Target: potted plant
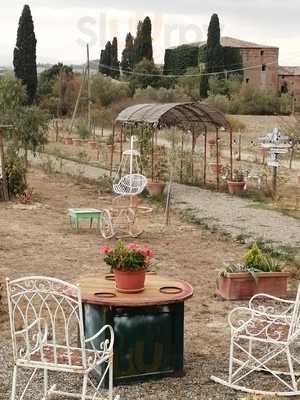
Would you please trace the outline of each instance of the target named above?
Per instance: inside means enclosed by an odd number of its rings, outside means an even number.
[[[246,254],[243,264],[235,264],[227,266],[219,275],[217,286],[217,293],[227,300],[242,300],[251,298],[254,294],[263,293],[279,297],[287,297],[287,284],[289,273],[287,272],[283,272],[279,264],[267,254],[264,254],[258,246],[256,242],[254,242]]]
[[[240,194],[245,188],[246,183],[245,180],[244,172],[240,169],[236,169],[233,172],[233,174],[232,178],[227,178],[227,182],[228,188],[230,194]]]
[[[148,179],[147,184],[147,189],[151,197],[157,197],[161,196],[165,188],[166,184],[164,180],[166,172],[166,162],[164,162],[163,158],[159,157],[156,162],[155,164],[154,173],[154,179]]]
[[[213,174],[221,173],[223,169],[223,165],[221,163],[217,164],[216,162],[211,162],[208,164],[210,169]]]
[[[122,240],[118,240],[113,250],[108,246],[105,245],[100,247],[100,252],[104,254],[104,261],[111,267],[111,271],[115,276],[116,290],[122,293],[137,293],[144,290],[145,278],[145,273],[149,265],[151,257],[155,254],[146,246],[138,247],[136,243],[129,243],[127,246]]]

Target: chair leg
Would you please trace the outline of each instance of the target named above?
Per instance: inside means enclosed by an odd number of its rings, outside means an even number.
[[[296,380],[295,375],[293,364],[293,363],[290,352],[289,348],[287,348],[287,357],[290,373],[292,384],[295,391],[297,391],[297,384]]]
[[[13,374],[12,391],[11,396],[11,400],[15,400],[16,393],[17,377],[17,366],[15,365],[14,367]]]
[[[231,385],[232,381],[233,364],[234,343],[234,339],[235,338],[231,337],[230,348],[229,365],[229,382]]]
[[[44,398],[47,399],[48,393],[48,370],[46,369],[44,369]]]
[[[109,361],[109,400],[113,400],[113,360],[112,357]]]
[[[81,400],[86,400],[87,384],[88,377],[85,373],[83,380],[82,393]]]

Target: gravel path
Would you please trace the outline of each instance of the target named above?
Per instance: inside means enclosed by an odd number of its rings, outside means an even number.
[[[187,215],[194,221],[214,231],[220,231],[227,235],[236,239],[250,240],[257,239],[283,246],[300,248],[300,221],[295,218],[283,215],[275,211],[266,210],[254,207],[254,202],[250,200],[231,196],[223,193],[219,193],[186,185],[173,184],[173,206],[182,213]]]

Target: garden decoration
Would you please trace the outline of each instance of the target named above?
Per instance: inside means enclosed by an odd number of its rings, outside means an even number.
[[[118,233],[123,232],[126,234],[122,236],[138,237],[143,231],[143,227],[138,226],[138,214],[152,212],[152,208],[139,205],[139,200],[137,196],[139,194],[143,191],[147,183],[146,177],[140,174],[140,155],[133,147],[134,139],[132,135],[130,141],[131,145],[130,150],[124,151],[120,165],[113,181],[113,190],[118,196],[113,199],[111,208],[102,210],[101,232],[103,237],[107,239],[114,237]]]
[[[259,138],[259,142],[261,143],[261,147],[269,152],[269,157],[267,163],[270,167],[273,167],[273,192],[276,193],[277,187],[277,170],[280,164],[279,159],[280,154],[286,154],[291,147],[291,142],[289,137],[282,134],[278,128],[274,128],[272,132],[267,134],[263,137]]]
[[[134,138],[135,137],[131,136],[130,143],[130,149],[123,152],[121,162],[118,170],[114,178],[113,183],[113,192],[119,195],[130,196],[141,194],[145,187],[146,187],[147,181],[146,177],[140,174],[141,167],[140,162],[140,155],[138,151],[133,149]]]
[[[239,300],[248,299],[257,293],[265,293],[271,295],[283,297],[287,297],[287,285],[289,274],[288,272],[283,272],[279,264],[267,254],[264,254],[255,242],[254,242],[249,250],[246,254],[243,263],[240,263],[229,265],[220,273],[217,283],[217,289],[216,293],[227,300]]]
[[[21,395],[17,397],[22,400],[38,370],[43,371],[43,392],[40,396],[45,399],[60,395],[64,398],[99,399],[113,400],[113,361],[114,331],[110,325],[101,325],[91,337],[86,337],[84,329],[80,287],[54,278],[35,276],[11,281],[7,280],[7,291],[13,349],[14,367],[11,400],[16,399],[19,391],[18,385],[19,375],[22,369],[31,370],[28,380],[20,391]],[[82,388],[80,393],[72,393],[58,390],[56,383],[50,387],[48,377],[48,371],[57,373],[57,383],[63,383],[58,381],[62,373],[68,373],[82,379]],[[98,378],[96,385],[92,376]],[[102,388],[106,382],[107,389]],[[120,398],[116,395],[115,400]]]
[[[145,272],[149,266],[150,260],[155,254],[146,246],[138,247],[136,243],[129,243],[127,246],[122,240],[118,240],[114,249],[112,249],[105,245],[100,247],[100,252],[104,254],[104,262],[111,267],[111,272],[114,272],[116,286],[116,290],[122,293],[136,293],[144,290],[145,276]]]
[[[296,351],[300,335],[299,321],[300,317],[300,284],[295,301],[286,300],[265,294],[257,294],[251,298],[247,307],[237,307],[231,311],[228,318],[231,331],[231,337],[229,361],[229,376],[225,379],[214,376],[210,378],[216,382],[234,389],[256,394],[284,396],[300,396],[298,373],[300,360]],[[274,381],[267,391],[266,381],[266,373]]]

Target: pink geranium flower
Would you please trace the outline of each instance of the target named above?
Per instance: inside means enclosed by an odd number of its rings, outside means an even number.
[[[106,254],[110,252],[111,252],[111,251],[110,247],[106,245],[102,245],[99,250],[100,252],[101,253]]]
[[[138,251],[146,257],[152,257],[154,256],[154,252],[149,249],[148,246],[145,245]]]
[[[137,248],[137,247],[136,243],[132,242],[133,243],[130,243],[127,245],[128,249],[132,250],[136,250]]]

